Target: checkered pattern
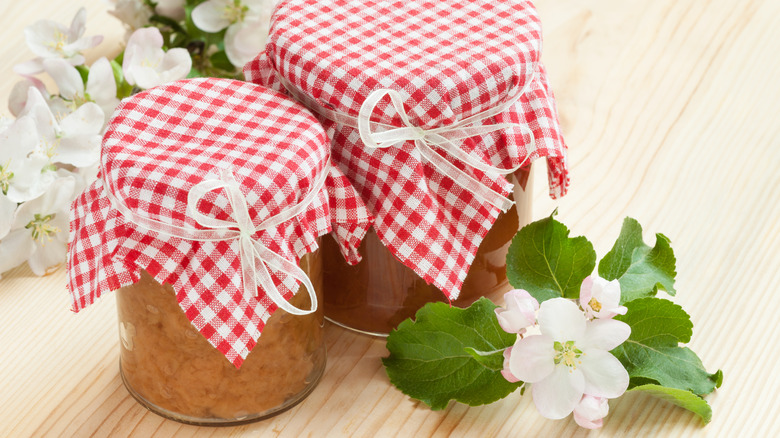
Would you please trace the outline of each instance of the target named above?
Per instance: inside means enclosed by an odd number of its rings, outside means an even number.
[[[344,175],[334,166],[328,166],[329,145],[322,127],[304,108],[280,94],[246,82],[214,79],[195,79],[176,82],[138,94],[122,102],[109,125],[103,140],[101,178],[93,184],[73,203],[68,263],[69,285],[75,312],[85,307],[105,293],[138,281],[141,268],[149,272],[158,282],[172,284],[181,307],[194,326],[238,368],[257,341],[266,322],[277,307],[261,290],[257,298],[244,296],[238,241],[191,241],[164,235],[135,225],[117,211],[105,193],[108,189],[135,214],[178,226],[203,229],[187,212],[187,193],[196,183],[217,176],[219,167],[231,169],[250,207],[250,215],[255,225],[304,198],[322,172],[331,169],[326,185],[305,213],[274,228],[261,231],[254,235],[273,251],[297,263],[302,255],[317,249],[316,239],[334,228],[345,253],[350,255],[371,223],[370,215]],[[232,210],[223,190],[207,194],[197,207],[203,214],[230,221]],[[287,300],[298,290],[297,281],[282,273],[273,273],[274,282]]]
[[[535,150],[527,147],[529,140],[518,129],[463,140],[461,148],[499,167],[510,168],[547,156],[551,196],[563,196],[568,186],[566,150],[544,68],[540,62],[541,28],[533,3],[519,0],[420,0],[416,1],[364,0],[286,0],[277,5],[265,51],[243,68],[247,79],[283,92],[282,80],[329,108],[355,117],[369,93],[386,87],[402,93],[411,122],[425,129],[445,126],[494,107],[529,86],[514,108],[484,122],[488,124],[508,122],[527,124],[535,136]],[[456,298],[481,241],[499,214],[499,209],[476,200],[475,196],[422,160],[411,141],[400,147],[371,150],[363,145],[356,129],[320,118],[333,145],[333,158],[351,181],[375,217],[376,233],[393,254],[427,281],[436,285],[452,298]],[[508,195],[511,185],[502,177],[492,178],[448,156],[451,161],[494,190]],[[373,113],[373,121],[403,126],[386,98]]]

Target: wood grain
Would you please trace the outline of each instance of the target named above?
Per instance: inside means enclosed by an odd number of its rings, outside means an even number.
[[[714,409],[713,422],[705,428],[694,414],[641,394],[630,394],[613,402],[601,436],[777,436],[780,432],[780,382],[776,364],[780,363],[780,296],[777,292],[780,276],[780,68],[780,5],[777,0],[539,0],[537,4],[545,26],[545,57],[570,150],[572,189],[567,197],[557,202],[546,197],[544,172],[536,172],[535,217],[547,216],[556,206],[575,235],[587,234],[601,256],[609,249],[626,214],[641,220],[649,242],[658,231],[672,239],[678,261],[678,301],[691,315],[696,327],[691,345],[710,370],[724,369],[724,386],[708,398]],[[456,404],[436,413],[402,395],[390,385],[378,359],[387,353],[381,341],[349,333],[334,326],[326,326],[329,361],[323,382],[300,406],[266,421],[236,428],[197,428],[165,420],[143,409],[125,392],[118,374],[118,340],[113,296],[77,315],[70,313],[63,269],[39,279],[23,266],[0,279],[0,436],[187,436],[585,436],[572,420],[548,421],[537,415],[530,399],[516,394],[494,405],[472,408]],[[0,100],[4,103],[16,79],[11,66],[32,57],[24,44],[22,27],[44,17],[67,23],[81,4],[89,9],[88,33],[107,35],[103,44],[88,54],[89,59],[116,53],[124,31],[99,0],[58,2],[31,0],[5,3],[1,24]]]

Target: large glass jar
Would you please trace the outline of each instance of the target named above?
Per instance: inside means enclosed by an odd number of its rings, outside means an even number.
[[[317,384],[325,368],[326,356],[322,333],[323,313],[321,305],[315,313],[303,316],[292,315],[279,309],[269,318],[257,343],[240,368],[236,368],[195,329],[179,306],[171,285],[162,285],[143,270],[141,280],[116,292],[121,342],[120,368],[123,381],[129,392],[143,405],[155,413],[177,421],[199,425],[234,425],[263,419],[288,409],[304,399]],[[309,276],[318,293],[322,290],[322,269],[318,252],[302,257],[301,267]],[[310,308],[311,302],[302,284],[301,289],[289,302],[302,310]]]
[[[339,254],[338,244],[329,236],[325,237],[322,248],[325,285],[325,316],[331,321],[341,326],[372,335],[386,335],[404,320],[411,317],[427,302],[447,301],[445,294],[439,289],[427,283],[411,269],[400,263],[381,242],[374,231],[370,229],[359,248],[364,260],[354,266],[348,265]],[[458,297],[451,304],[458,307],[467,307],[482,296],[495,300],[511,288],[506,277],[506,255],[512,239],[521,227],[531,222],[532,183],[529,170],[521,173],[513,195],[517,206],[500,215],[481,244]]]

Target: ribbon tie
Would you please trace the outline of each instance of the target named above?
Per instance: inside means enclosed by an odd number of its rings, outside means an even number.
[[[325,167],[306,196],[299,202],[265,219],[257,227],[253,224],[249,212],[249,206],[233,174],[228,170],[222,168],[219,178],[207,179],[197,184],[188,192],[187,207],[189,214],[206,229],[196,229],[174,225],[149,218],[133,211],[113,194],[110,186],[106,185],[106,194],[116,209],[130,222],[155,232],[191,241],[219,241],[238,240],[243,289],[246,298],[258,296],[258,286],[263,288],[269,298],[280,308],[294,315],[307,315],[316,311],[318,304],[314,287],[307,275],[301,268],[267,247],[261,240],[254,237],[259,231],[275,227],[305,212],[322,189],[329,173],[329,167]],[[307,311],[293,306],[282,296],[272,279],[269,268],[293,277],[304,285],[310,298],[311,306]],[[233,220],[222,220],[207,216],[197,210],[197,205],[208,193],[220,189],[225,190],[233,212]]]
[[[514,91],[508,98],[498,105],[447,126],[425,129],[412,124],[403,104],[403,98],[398,91],[390,89],[379,89],[371,93],[362,104],[357,117],[346,114],[324,106],[316,100],[296,88],[286,79],[278,75],[282,85],[297,100],[314,112],[334,122],[358,129],[362,141],[368,148],[377,149],[399,146],[408,141],[413,141],[422,158],[433,165],[438,171],[481,199],[505,211],[513,205],[512,201],[458,167],[435,151],[433,147],[444,150],[447,154],[475,169],[482,171],[491,179],[510,174],[520,169],[530,157],[536,147],[533,132],[527,125],[518,123],[479,124],[483,121],[506,111],[522,97],[533,81],[533,75],[526,78],[525,86]],[[469,154],[457,146],[456,141],[496,132],[505,129],[519,129],[530,137],[526,157],[520,164],[512,168],[502,168],[485,163],[482,158]],[[385,96],[389,97],[404,126],[400,127],[371,121],[372,112]]]

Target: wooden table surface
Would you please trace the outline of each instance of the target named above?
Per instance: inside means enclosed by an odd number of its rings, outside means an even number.
[[[611,246],[626,214],[642,222],[649,242],[656,231],[670,236],[678,261],[677,301],[690,313],[696,327],[691,345],[711,372],[721,367],[725,375],[723,387],[707,398],[714,408],[713,422],[704,428],[698,416],[643,394],[630,394],[610,403],[611,412],[598,436],[779,436],[780,312],[780,80],[780,0],[537,0],[545,28],[544,58],[551,76],[570,153],[572,189],[561,202],[547,199],[544,172],[536,172],[534,217],[541,218],[558,206],[561,220],[571,227],[574,235],[588,235],[601,257]],[[119,346],[113,295],[77,315],[70,312],[63,268],[46,278],[37,278],[25,266],[6,274],[0,282],[0,437],[45,436],[342,436],[567,436],[588,434],[570,419],[550,422],[537,414],[530,398],[516,393],[494,405],[472,408],[456,403],[437,413],[401,394],[390,385],[379,360],[386,352],[383,341],[353,334],[332,325],[325,327],[329,361],[324,378],[309,398],[292,410],[263,422],[235,428],[197,428],[162,419],[139,406],[124,389],[118,371]],[[0,98],[3,106],[16,79],[11,65],[33,57],[24,44],[22,28],[44,17],[67,23],[81,5],[88,7],[88,34],[105,34],[104,44],[88,53],[88,60],[117,53],[123,30],[101,1],[3,0],[0,30]]]

